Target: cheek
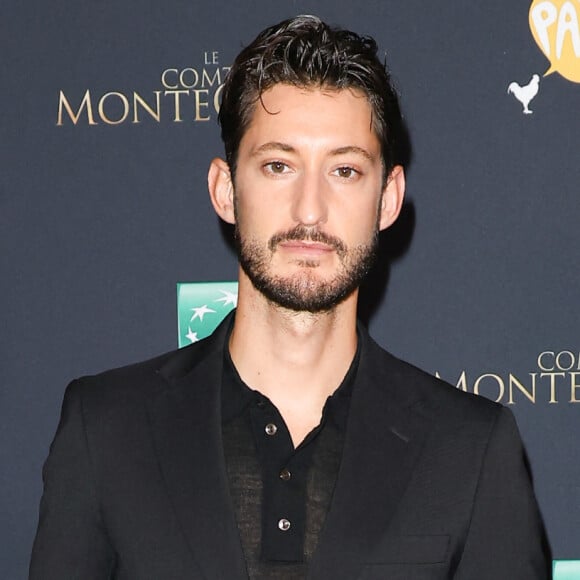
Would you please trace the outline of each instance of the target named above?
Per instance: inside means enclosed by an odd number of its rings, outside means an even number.
[[[267,240],[272,234],[272,224],[273,220],[270,212],[266,209],[240,199],[236,197],[235,208],[235,218],[238,231],[245,238],[256,240]]]
[[[285,201],[285,197],[278,192],[255,187],[250,190],[236,186],[236,192],[234,204],[235,218],[239,228],[257,238],[269,238],[274,234],[289,228],[293,225],[289,220],[290,211]]]
[[[338,232],[339,236],[351,238],[351,245],[357,245],[363,243],[368,243],[368,241],[377,231],[379,216],[379,206],[377,202],[372,204],[365,204],[365,207],[357,206],[344,213],[341,223],[340,228],[343,232]]]

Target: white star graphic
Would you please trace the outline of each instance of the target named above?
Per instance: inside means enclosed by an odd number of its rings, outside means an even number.
[[[218,290],[225,295],[221,298],[214,300],[217,302],[223,302],[224,307],[230,304],[234,306],[235,308],[237,305],[237,294],[226,290]]]
[[[188,333],[185,335],[187,339],[189,339],[191,343],[198,342],[196,341],[201,340],[197,337],[197,333],[192,331],[191,329],[192,328],[188,326]]]
[[[210,313],[215,313],[216,311],[208,308],[206,304],[202,306],[197,308],[191,308],[191,309],[194,313],[191,318],[190,322],[194,321],[198,317],[202,323],[203,322],[203,318],[205,314]]]

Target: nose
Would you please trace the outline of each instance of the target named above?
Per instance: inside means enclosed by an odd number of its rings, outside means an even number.
[[[326,222],[328,211],[326,185],[323,179],[314,174],[305,173],[300,180],[297,180],[292,207],[292,219],[299,224],[307,226],[315,226]]]

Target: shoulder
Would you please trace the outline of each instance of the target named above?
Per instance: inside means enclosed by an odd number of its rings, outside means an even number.
[[[510,409],[485,397],[465,392],[390,354],[373,342],[373,346],[369,348],[375,376],[381,378],[369,389],[376,394],[370,397],[373,405],[396,407],[403,417],[413,418],[430,427],[430,448],[435,449],[439,445],[448,450],[450,444],[457,449],[469,450],[480,458],[487,454],[516,458],[522,458],[522,443],[514,416]]]
[[[463,391],[411,364],[396,357],[382,348],[371,338],[367,336],[367,364],[375,367],[374,374],[382,378],[380,387],[389,391],[389,396],[394,398],[401,406],[412,407],[439,420],[466,422],[482,421],[493,423],[503,410],[507,410],[503,406],[484,397]]]
[[[77,378],[68,385],[65,395],[65,401],[75,401],[80,403],[84,410],[112,410],[116,408],[129,407],[149,396],[163,390],[170,389],[177,380],[186,375],[213,352],[219,350],[215,338],[210,337],[191,345],[180,349],[173,350],[139,362],[111,369],[92,375],[88,375]]]

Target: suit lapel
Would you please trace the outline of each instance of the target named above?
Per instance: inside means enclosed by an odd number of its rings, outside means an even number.
[[[361,567],[385,532],[405,490],[429,427],[429,421],[414,408],[416,402],[409,398],[404,379],[393,366],[391,357],[383,351],[364,332],[360,363],[351,405],[343,455],[330,509],[309,570],[308,579],[333,578],[357,578]]]
[[[227,322],[209,339],[195,348],[193,354],[181,351],[158,373],[165,379],[161,388],[149,401],[149,411],[156,449],[164,478],[174,509],[196,561],[206,579],[225,578],[233,580],[247,578],[245,563],[234,513],[230,498],[221,435],[220,391],[223,359],[223,347],[228,326]]]

